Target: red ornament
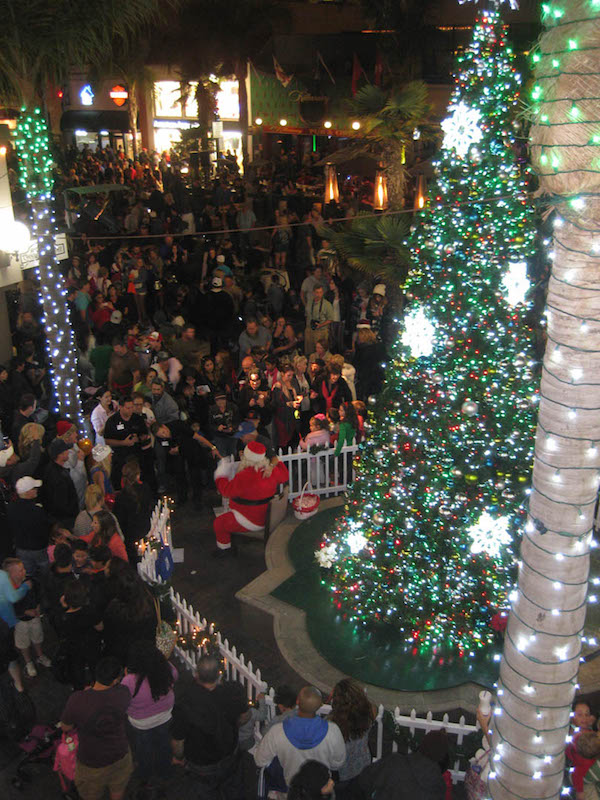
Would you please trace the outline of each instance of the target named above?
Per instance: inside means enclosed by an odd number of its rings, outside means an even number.
[[[494,630],[500,633],[504,633],[507,626],[508,616],[508,612],[497,612],[491,619],[491,625]]]

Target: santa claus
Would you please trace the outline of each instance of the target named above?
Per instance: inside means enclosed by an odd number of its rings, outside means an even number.
[[[250,441],[245,448],[239,465],[225,459],[221,460],[215,472],[215,483],[218,491],[224,497],[229,498],[229,511],[217,517],[214,522],[217,548],[214,554],[218,558],[231,554],[231,534],[237,532],[257,531],[264,529],[269,503],[277,492],[279,484],[287,482],[289,476],[287,467],[275,456],[269,463],[264,445],[256,441]]]

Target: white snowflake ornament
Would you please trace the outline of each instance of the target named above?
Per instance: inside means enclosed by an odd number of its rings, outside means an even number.
[[[479,110],[471,108],[462,101],[456,105],[448,107],[452,114],[442,121],[441,126],[445,134],[442,147],[448,150],[453,149],[459,157],[464,158],[467,154],[471,146],[481,141],[483,136],[480,126],[481,114]]]
[[[355,555],[365,548],[367,541],[366,537],[362,533],[355,531],[346,536],[346,543],[350,549],[353,555]]]
[[[514,306],[524,302],[527,294],[530,288],[530,282],[527,276],[527,266],[525,262],[511,262],[503,279],[503,284],[507,301],[509,305]]]
[[[494,559],[499,556],[503,547],[509,545],[512,541],[512,537],[508,531],[510,521],[507,517],[493,518],[486,510],[481,516],[479,520],[467,530],[467,534],[472,540],[470,548],[471,553],[475,554],[486,553]]]
[[[410,349],[412,357],[416,359],[427,356],[430,356],[433,351],[434,345],[435,327],[427,317],[422,308],[409,311],[406,315],[404,320],[405,324],[405,329],[402,335],[402,344]]]
[[[337,543],[331,543],[321,548],[314,553],[316,559],[320,566],[327,569],[332,567],[337,555]]]

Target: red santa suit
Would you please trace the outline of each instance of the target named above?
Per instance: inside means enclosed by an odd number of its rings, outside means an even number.
[[[244,461],[246,465],[235,474],[231,475],[232,464],[222,459],[215,472],[215,482],[217,489],[222,496],[229,498],[229,511],[217,517],[214,522],[214,528],[218,549],[229,549],[231,545],[231,534],[236,532],[257,531],[264,528],[269,502],[277,492],[279,484],[287,482],[289,477],[287,466],[281,462],[276,463],[270,473],[266,476],[264,470],[268,465],[265,446],[258,442],[249,442],[244,451]]]

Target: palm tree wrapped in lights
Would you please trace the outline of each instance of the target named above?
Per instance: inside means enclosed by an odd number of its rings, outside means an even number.
[[[177,4],[175,0],[160,3],[156,0],[86,0],[85,6],[72,0],[0,0],[0,98],[5,106],[20,107],[20,113],[15,134],[16,151],[19,158],[20,180],[32,208],[31,232],[38,245],[39,259],[38,277],[44,312],[44,324],[53,390],[55,410],[77,421],[81,427],[83,420],[79,392],[75,342],[68,321],[69,317],[65,291],[56,256],[54,242],[56,227],[52,212],[53,166],[45,108],[48,90],[65,82],[72,68],[92,70],[103,66],[116,49],[121,54],[127,52],[138,36],[159,19],[159,10],[165,11]]]
[[[589,552],[593,544],[593,518],[600,476],[600,127],[597,116],[600,97],[600,0],[548,0],[542,7],[546,30],[533,54],[536,81],[532,91],[533,109],[531,150],[540,185],[554,211],[553,264],[547,299],[548,342],[545,354],[529,514],[522,539],[520,569],[507,628],[493,728],[493,757],[488,786],[491,798],[557,798],[562,791],[565,741],[568,737],[571,705],[576,693],[587,603],[596,599],[588,594]]]

